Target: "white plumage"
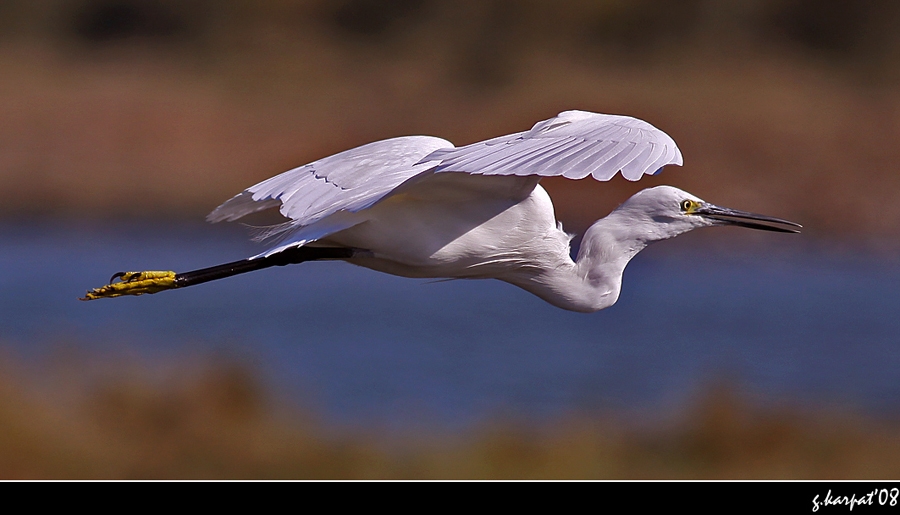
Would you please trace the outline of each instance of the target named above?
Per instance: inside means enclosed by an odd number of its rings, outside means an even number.
[[[566,111],[551,119],[539,122],[528,131],[500,137],[458,148],[449,148],[437,150],[428,156],[429,160],[440,159],[437,171],[452,171],[483,175],[514,175],[561,176],[571,179],[581,179],[590,175],[600,181],[608,181],[619,171],[627,180],[636,181],[646,174],[654,174],[667,164],[682,165],[682,156],[674,141],[665,133],[646,122],[631,117],[591,113],[582,111]]]
[[[504,136],[458,148],[447,140],[429,136],[399,137],[371,143],[333,155],[283,173],[248,188],[220,206],[207,217],[209,222],[232,221],[251,213],[275,207],[291,221],[264,233],[266,237],[287,233],[291,240],[263,254],[268,255],[292,246],[301,246],[361,222],[362,218],[345,216],[365,209],[393,194],[405,182],[441,172],[462,172],[474,175],[555,176],[579,179],[592,175],[596,180],[607,181],[621,170],[624,177],[633,181],[647,173],[654,174],[667,164],[682,165],[682,156],[675,143],[668,135],[644,121],[629,117],[577,111],[566,111],[551,119],[536,123],[531,130]]]
[[[575,262],[570,258],[569,237],[558,226],[550,198],[538,182],[543,177],[555,175],[577,180],[589,176],[605,182],[619,172],[628,180],[637,180],[670,164],[682,165],[682,155],[671,137],[646,122],[634,118],[568,110],[533,126],[530,130],[460,147],[438,137],[408,136],[371,143],[330,156],[286,172],[255,185],[222,204],[207,217],[210,222],[231,221],[260,210],[277,207],[289,221],[269,229],[265,236],[279,236],[279,244],[255,258],[269,257],[291,248],[305,245],[359,249],[348,262],[401,276],[445,278],[496,278],[515,284],[566,310],[593,311],[610,306],[618,299],[622,273],[627,262],[649,242],[672,237],[697,227],[728,224],[788,232],[797,231],[748,221],[753,220],[796,226],[792,222],[716,207],[674,187],[662,186],[641,191],[587,231]]]

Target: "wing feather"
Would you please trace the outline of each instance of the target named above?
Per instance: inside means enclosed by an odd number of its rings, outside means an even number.
[[[409,136],[375,142],[336,154],[288,171],[252,186],[221,205],[206,217],[208,221],[214,222],[235,220],[254,212],[278,206],[283,215],[292,219],[295,227],[307,226],[339,211],[357,211],[370,206],[409,178],[432,168],[439,163],[424,158],[435,150],[454,146],[444,139],[427,136]]]
[[[591,175],[598,180],[608,180],[626,167],[625,179],[636,180],[646,173],[654,173],[667,164],[682,165],[682,156],[674,141],[667,134],[648,123],[631,117],[575,111],[566,111],[551,119],[539,122],[530,130],[461,147],[440,149],[425,158],[440,161],[437,172],[460,172],[489,175],[525,175],[560,176],[576,179]],[[584,159],[568,159],[581,154]]]
[[[410,179],[431,181],[437,178],[425,172],[460,172],[471,175],[510,176],[535,176],[534,185],[542,176],[560,176],[579,180],[588,176],[605,182],[621,171],[624,178],[634,181],[646,174],[656,174],[664,165],[682,165],[682,155],[672,138],[647,122],[629,117],[567,110],[553,118],[535,124],[530,130],[499,137],[457,148],[447,140],[428,136],[407,136],[375,142],[342,152],[288,171],[252,186],[216,208],[207,218],[211,222],[235,220],[257,211],[277,207],[291,221],[261,230],[261,236],[282,236],[283,244],[260,255],[268,255],[291,247],[300,246],[360,223],[366,219],[358,213],[390,195]],[[489,190],[501,195],[502,185],[490,182]]]
[[[579,146],[568,153],[560,156],[557,161],[549,161],[546,166],[553,169],[564,168],[574,170],[566,176],[572,179],[582,179],[590,175],[590,168],[586,166],[581,166],[582,163],[606,152],[616,145],[616,142],[609,141],[601,144],[593,145],[583,145]]]
[[[505,169],[510,167],[515,168],[514,175],[542,175],[539,169],[534,169],[534,164],[538,163],[547,158],[551,158],[568,148],[571,142],[566,138],[548,145],[534,144],[529,145],[527,151],[524,148],[521,154],[510,159],[503,155],[498,156],[496,152],[493,156],[494,159],[482,174],[489,175],[506,175],[509,173],[504,173]]]

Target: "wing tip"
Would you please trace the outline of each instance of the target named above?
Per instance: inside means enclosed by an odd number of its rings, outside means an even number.
[[[249,190],[245,190],[226,201],[217,207],[206,216],[206,221],[210,223],[227,222],[235,221],[247,215],[263,210],[275,207],[281,205],[280,199],[273,199],[255,200],[253,197],[253,192]]]

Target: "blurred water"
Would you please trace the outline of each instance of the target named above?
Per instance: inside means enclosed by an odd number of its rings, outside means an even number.
[[[893,416],[900,412],[900,267],[894,260],[814,251],[771,252],[772,248],[744,246],[741,250],[705,250],[700,244],[665,242],[643,252],[629,265],[618,305],[590,315],[561,311],[516,288],[497,281],[427,281],[398,278],[331,261],[271,269],[174,292],[85,303],[76,300],[89,287],[101,285],[114,271],[156,269],[190,270],[245,257],[259,251],[234,227],[173,224],[64,225],[5,223],[0,228],[0,342],[12,354],[38,361],[64,345],[94,356],[124,356],[177,361],[184,356],[223,353],[252,365],[278,394],[311,405],[332,422],[400,426],[425,421],[453,427],[497,416],[551,417],[574,411],[609,409],[653,413],[681,404],[712,379],[726,377],[759,401],[841,405]]]

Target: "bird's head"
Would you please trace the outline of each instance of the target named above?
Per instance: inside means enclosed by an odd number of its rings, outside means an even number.
[[[799,233],[800,224],[777,218],[718,206],[707,202],[687,192],[671,186],[659,186],[639,191],[613,212],[636,225],[640,225],[650,241],[670,238],[697,228],[724,225],[732,225],[755,229],[789,233]]]

